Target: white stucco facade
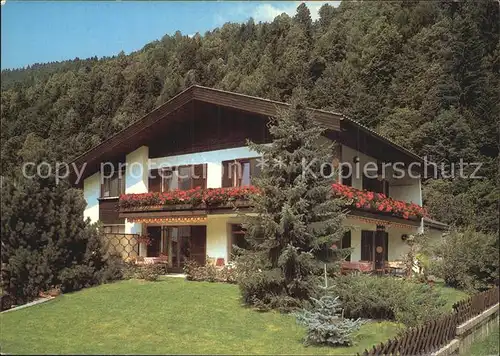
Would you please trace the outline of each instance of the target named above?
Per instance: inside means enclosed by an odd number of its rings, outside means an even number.
[[[131,194],[144,193],[148,192],[149,170],[164,167],[175,167],[187,165],[207,164],[206,176],[207,188],[218,188],[222,186],[223,162],[229,160],[259,157],[258,153],[246,147],[241,147],[156,158],[149,158],[149,150],[147,146],[142,146],[126,155],[125,186],[125,194]],[[206,225],[206,256],[214,259],[222,258],[226,261],[230,260],[231,248],[231,224],[241,223],[241,218],[234,213],[208,215],[206,221],[191,225]],[[388,244],[389,248],[388,255],[389,260],[399,260],[403,258],[409,247],[400,237],[404,234],[413,234],[419,231],[419,226],[389,224],[386,228],[389,240]],[[390,196],[395,199],[422,204],[420,180],[409,177],[397,180],[389,178],[390,186]],[[99,218],[100,175],[98,171],[84,180],[83,188],[87,206],[83,216],[95,223]],[[353,218],[347,218],[344,223],[351,230],[351,246],[353,250],[350,261],[359,261],[361,257],[361,230],[376,231],[376,224]],[[355,171],[352,177],[352,184],[354,188],[362,189],[362,167],[369,162],[377,163],[377,160],[343,145],[341,162],[353,162],[354,155],[359,157],[358,173]],[[146,234],[148,224],[132,223],[125,220],[125,233],[136,234]],[[141,244],[138,251],[141,256],[147,256],[147,245]],[[184,225],[181,223],[168,223],[163,225]],[[431,230],[435,236],[441,236],[435,230]]]
[[[125,185],[125,193],[129,194],[148,193],[148,178],[149,174],[148,170],[149,148],[146,146],[142,146],[137,149],[126,156]],[[142,224],[129,222],[126,218],[125,223],[125,233],[130,234],[142,234],[144,233]],[[147,256],[146,245],[141,243],[139,246],[139,256]]]
[[[401,238],[404,233],[408,235],[417,233],[419,228],[418,226],[399,227],[387,225],[385,230],[388,234],[388,257],[391,261],[403,259],[405,254],[409,252],[409,245]],[[372,231],[376,230],[376,223],[369,223],[359,220],[355,217],[348,217],[343,224],[351,231],[351,248],[353,248],[351,256],[351,261],[361,261],[361,235],[363,230]]]
[[[87,204],[84,213],[84,219],[89,218],[92,223],[98,222],[99,218],[99,207],[100,187],[100,173],[98,172],[84,179],[83,188],[84,198]]]
[[[126,155],[125,189],[125,194],[142,193],[148,193],[148,170],[149,150],[147,146],[141,146],[141,147],[130,153]]]
[[[405,172],[404,177],[398,178],[400,175],[399,171],[393,169],[392,165],[387,164],[384,169],[385,173],[385,178],[389,183],[389,196],[394,199],[417,204],[422,206],[421,182],[420,178],[410,177],[405,168]],[[353,168],[352,177],[352,187],[359,189],[363,189],[363,167],[368,167],[366,172],[370,175],[376,174],[376,169],[374,170],[377,160],[370,156],[364,154],[342,144],[342,157],[341,161],[351,163]],[[356,155],[359,159],[359,163],[354,164],[353,160]],[[403,167],[397,166],[395,168],[401,168]]]
[[[420,179],[410,178],[404,178],[402,179],[392,179],[390,182],[390,196],[395,199],[414,203],[422,206],[422,199],[421,184]]]
[[[217,259],[218,258],[224,258],[225,261],[228,261],[230,257],[230,223],[236,223],[236,221],[233,214],[226,215],[213,215],[208,217],[207,226],[207,256]]]

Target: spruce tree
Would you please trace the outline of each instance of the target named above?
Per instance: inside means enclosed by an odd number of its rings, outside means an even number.
[[[352,345],[352,334],[360,328],[364,321],[358,318],[357,320],[344,318],[342,306],[338,297],[326,295],[318,299],[312,298],[313,308],[310,310],[304,309],[296,313],[297,322],[307,327],[306,336],[303,343],[307,346],[315,344],[319,345],[340,346]]]
[[[326,141],[322,135],[324,131],[314,120],[305,105],[305,93],[301,88],[294,92],[290,109],[279,112],[276,118],[271,118],[269,129],[274,141],[269,145],[249,142],[250,147],[262,155],[261,175],[252,181],[261,193],[250,198],[254,214],[247,215],[244,226],[247,230],[246,237],[252,248],[243,252],[237,261],[239,276],[239,282],[245,302],[263,309],[276,308],[287,310],[301,306],[315,294],[318,283],[317,276],[321,274],[324,264],[330,261],[330,249],[333,244],[340,240],[344,231],[341,224],[344,217],[339,201],[332,197],[331,185],[334,180],[334,174],[328,168],[333,159],[333,143]]]

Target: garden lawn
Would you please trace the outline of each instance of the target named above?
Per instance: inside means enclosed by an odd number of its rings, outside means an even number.
[[[499,343],[500,337],[499,328],[497,327],[488,337],[483,340],[477,341],[472,344],[470,349],[468,353],[471,356],[499,355],[500,351]]]
[[[466,292],[450,287],[446,286],[443,282],[439,282],[435,284],[435,288],[438,290],[441,295],[447,302],[445,306],[446,311],[448,312],[453,310],[453,304],[464,299],[466,299],[470,296]]]
[[[260,313],[240,305],[238,286],[234,285],[203,282],[191,282],[176,278],[164,278],[157,282],[148,282],[133,280],[104,285],[61,296],[49,302],[23,309],[0,314],[1,330],[0,343],[2,352],[11,354],[28,353],[132,354],[201,353],[238,354],[352,354],[396,335],[399,325],[388,322],[373,322],[365,324],[355,336],[356,345],[348,348],[304,347],[301,342],[306,329],[296,324],[295,317],[274,312]]]

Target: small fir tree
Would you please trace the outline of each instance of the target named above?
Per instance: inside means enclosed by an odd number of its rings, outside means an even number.
[[[307,333],[304,342],[305,346],[315,344],[333,346],[348,346],[352,344],[352,333],[358,330],[363,323],[361,319],[354,320],[344,318],[341,303],[338,297],[325,295],[318,299],[312,299],[314,305],[311,310],[304,309],[295,314],[298,323],[307,326]]]
[[[294,94],[289,110],[281,111],[276,118],[271,119],[269,129],[274,141],[270,145],[249,143],[251,148],[261,154],[263,158],[260,177],[254,179],[253,183],[262,193],[251,197],[254,215],[246,216],[245,226],[247,230],[246,237],[252,249],[244,251],[237,260],[240,288],[245,302],[263,309],[276,308],[284,310],[302,306],[311,296],[315,295],[324,262],[330,262],[330,247],[341,239],[343,233],[342,222],[344,216],[339,201],[333,198],[331,186],[335,175],[323,164],[333,162],[333,143],[326,141],[322,135],[324,129],[319,126],[305,106],[305,92],[299,88]]]

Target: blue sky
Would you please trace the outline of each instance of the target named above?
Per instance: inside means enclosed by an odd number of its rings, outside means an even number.
[[[218,1],[192,2],[130,2],[126,1],[102,2],[62,2],[56,1],[48,2],[35,2],[7,0],[1,8],[1,68],[19,68],[30,64],[78,58],[110,56],[118,53],[122,50],[126,53],[140,49],[147,43],[179,30],[184,34],[191,35],[197,32],[201,33],[219,26],[226,22],[244,22],[251,16],[257,21],[271,21],[276,16],[283,12],[293,15],[299,2],[259,2],[255,1],[229,2]],[[325,2],[307,2],[313,18],[317,18],[317,11]],[[339,2],[328,2],[337,6]]]

